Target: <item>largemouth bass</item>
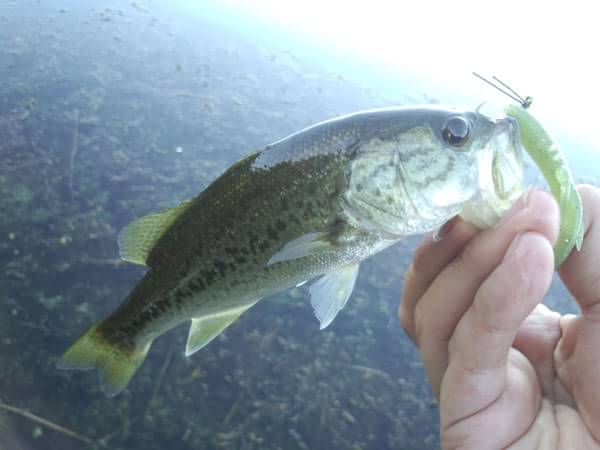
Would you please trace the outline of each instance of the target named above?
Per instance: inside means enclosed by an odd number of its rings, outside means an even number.
[[[117,310],[94,325],[68,349],[57,364],[62,369],[98,369],[103,390],[111,396],[123,390],[147,354],[154,339],[176,325],[192,319],[185,352],[187,356],[201,349],[261,298],[320,276],[310,287],[311,302],[322,329],[329,325],[350,297],[362,261],[406,236],[434,230],[468,206],[472,218],[482,215],[493,222],[510,206],[522,179],[521,151],[516,123],[512,118],[492,120],[478,112],[439,106],[402,107],[361,112],[320,123],[270,145],[238,161],[196,197],[176,207],[138,219],[124,229],[118,237],[120,252],[124,260],[147,265],[150,269]]]

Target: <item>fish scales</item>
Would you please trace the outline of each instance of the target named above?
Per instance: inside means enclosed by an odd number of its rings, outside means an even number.
[[[154,295],[148,295],[148,289],[132,292],[133,296],[105,322],[106,337],[114,334],[118,341],[131,322],[148,325],[154,320],[177,319],[176,306],[188,313],[201,303],[208,308],[219,300],[223,294],[234,294],[241,288],[247,290],[254,288],[255,279],[263,286],[267,281],[275,283],[272,289],[263,288],[266,292],[279,289],[279,285],[303,281],[320,273],[333,262],[321,257],[314,261],[292,261],[275,268],[265,265],[270,257],[285,243],[305,233],[330,227],[336,221],[336,212],[332,204],[340,188],[339,184],[355,142],[374,130],[358,121],[355,125],[339,127],[336,122],[326,127],[309,130],[310,134],[297,135],[268,147],[238,162],[193,200],[188,214],[180,218],[157,243],[150,254],[147,263],[164,280],[157,283],[163,288],[156,290],[154,278],[150,278]],[[157,297],[175,314],[156,314],[160,309]],[[211,295],[197,296],[208,288],[215,288]],[[168,280],[182,280],[175,287]],[[277,153],[274,163],[268,153]],[[265,162],[256,164],[256,159],[262,156]],[[189,275],[191,266],[195,268],[196,275]],[[268,238],[277,231],[276,239]],[[249,301],[240,297],[239,302]]]
[[[112,395],[122,390],[143,360],[153,339],[181,322],[192,319],[186,354],[190,354],[208,343],[255,302],[271,294],[322,275],[310,288],[311,301],[323,329],[345,304],[353,288],[360,262],[406,235],[432,230],[459,212],[463,204],[474,197],[480,183],[480,152],[514,154],[515,147],[498,149],[492,145],[496,134],[515,134],[510,124],[492,121],[477,113],[438,107],[421,107],[366,111],[318,124],[270,145],[234,164],[196,197],[176,208],[140,219],[124,229],[118,240],[124,259],[147,265],[150,269],[117,310],[90,328],[64,355],[58,366],[77,369],[98,368],[105,391]],[[451,120],[466,122],[471,132],[460,148],[444,140]]]

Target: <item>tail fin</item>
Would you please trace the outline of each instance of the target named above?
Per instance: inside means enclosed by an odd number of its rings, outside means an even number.
[[[88,329],[64,354],[57,363],[57,368],[68,370],[89,370],[94,369],[98,370],[101,385],[104,392],[110,396],[117,395],[125,388],[136,371],[144,360],[152,342],[151,341],[142,347],[133,349],[120,346],[105,339],[97,329],[99,323],[97,322]]]

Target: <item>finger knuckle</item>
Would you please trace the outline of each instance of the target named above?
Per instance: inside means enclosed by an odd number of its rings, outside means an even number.
[[[415,308],[414,317],[414,341],[418,344],[422,341],[422,337],[427,334],[426,333],[427,326],[426,325],[425,316],[423,307],[418,303]]]
[[[415,342],[415,328],[414,321],[410,314],[402,304],[398,307],[398,315],[401,326],[405,333]]]
[[[474,244],[469,242],[449,265],[450,269],[459,272],[467,271],[475,273],[478,273],[480,268],[484,265],[484,258],[478,248]]]
[[[428,263],[428,259],[430,247],[426,242],[422,242],[416,249],[415,251],[411,268],[411,272],[420,273],[426,273],[430,264]]]

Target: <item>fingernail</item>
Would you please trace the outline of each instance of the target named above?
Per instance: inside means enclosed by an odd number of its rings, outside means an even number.
[[[440,241],[448,235],[455,225],[458,220],[458,215],[447,222],[440,228],[433,233],[432,239],[435,243]]]
[[[513,240],[507,251],[503,260],[505,261],[509,259],[517,257],[520,249],[520,244],[522,240],[523,233],[519,233]]]

